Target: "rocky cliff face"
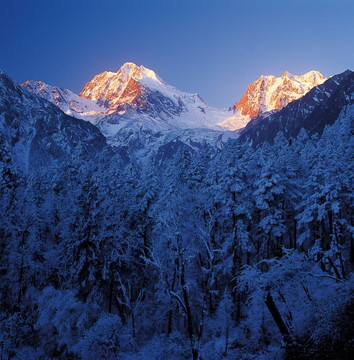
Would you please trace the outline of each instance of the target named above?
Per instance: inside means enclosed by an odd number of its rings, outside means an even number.
[[[148,69],[143,66],[138,66],[133,63],[129,62],[123,65],[118,71],[117,73],[111,72],[105,72],[97,75],[89,82],[85,86],[79,95],[84,98],[98,101],[108,107],[108,112],[112,113],[116,111],[121,111],[128,105],[135,109],[145,109],[147,100],[146,97],[147,84],[143,83],[147,81],[155,87],[163,86],[167,86],[155,73],[154,71]]]
[[[311,71],[301,76],[293,75],[286,71],[281,77],[269,76],[261,76],[259,79],[248,86],[244,95],[234,106],[234,110],[239,110],[242,115],[247,116],[251,119],[266,112],[276,109],[281,109],[288,105],[291,102],[302,97],[315,86],[322,84],[326,79],[317,71]]]
[[[310,135],[317,133],[321,135],[326,125],[332,125],[338,118],[341,112],[346,110],[347,106],[352,106],[354,102],[354,72],[348,70],[340,74],[335,75],[320,85],[313,88],[305,95],[299,99],[291,102],[290,104],[279,111],[273,113],[266,117],[260,115],[252,119],[241,132],[240,141],[249,141],[255,146],[259,145],[266,141],[272,143],[278,132],[283,132],[284,136],[289,139],[296,137],[302,128],[306,129]]]

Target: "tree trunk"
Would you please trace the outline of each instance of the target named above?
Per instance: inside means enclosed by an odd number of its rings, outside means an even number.
[[[288,329],[282,318],[280,313],[269,291],[268,293],[265,302],[267,306],[267,307],[271,314],[278,328],[282,335],[285,342],[287,343],[291,343],[291,337]]]
[[[227,354],[228,347],[229,341],[229,320],[227,319],[226,329],[225,338],[225,345],[224,354],[223,354],[226,358]]]
[[[322,236],[324,240],[324,250],[329,250],[330,248],[331,239],[330,235],[327,230],[326,227],[326,225],[324,219],[322,219],[321,222],[322,232]]]
[[[168,326],[167,333],[169,336],[172,331],[172,310],[169,310],[168,315]]]
[[[329,233],[332,234],[333,234],[333,214],[331,210],[329,210],[328,213],[329,229]]]
[[[173,311],[171,310],[169,310],[168,315],[168,327],[167,334],[169,335],[172,331],[172,319]],[[174,270],[173,279],[171,287],[172,291],[174,291],[176,276],[176,267]]]
[[[336,275],[338,279],[341,279],[341,276],[336,266],[333,262],[331,258],[330,257],[329,255],[327,258]]]
[[[182,262],[181,267],[181,274],[180,279],[182,290],[184,303],[186,311],[187,321],[187,325],[189,337],[191,341],[191,345],[193,342],[193,324],[191,311],[188,297],[188,293],[186,288],[185,279],[185,272],[184,265]]]
[[[235,319],[237,323],[239,323],[241,318],[241,300],[240,293],[237,288],[236,292],[235,301],[236,302],[235,307]]]
[[[339,252],[338,256],[339,256],[341,267],[342,275],[343,279],[347,279],[347,276],[345,270],[343,259],[341,253]]]
[[[113,285],[112,281],[110,281],[109,288],[109,307],[108,312],[111,313],[112,311],[112,303],[113,289]]]
[[[242,265],[242,251],[239,246],[238,248],[236,242],[236,236],[234,240],[233,263],[233,273],[236,274],[238,273]],[[240,319],[241,307],[241,303],[240,294],[238,290],[237,289],[237,275],[235,279],[236,280],[236,284],[233,299],[233,301],[235,308],[233,315],[234,320],[238,323]]]
[[[183,261],[181,261],[181,272],[180,281],[182,289],[184,303],[186,312],[188,333],[190,339],[190,343],[192,348],[193,360],[197,360],[199,356],[199,351],[195,347],[194,339],[193,322],[190,305],[189,303],[188,294],[185,282],[185,270]]]
[[[131,314],[132,322],[132,334],[134,339],[136,338],[135,327],[135,317],[134,312],[133,310]]]
[[[209,313],[211,316],[214,312],[213,303],[212,297],[212,294],[209,290]]]

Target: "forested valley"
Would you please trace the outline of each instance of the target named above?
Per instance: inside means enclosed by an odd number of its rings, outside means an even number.
[[[296,138],[288,140],[280,132],[272,145],[266,142],[255,148],[231,139],[219,150],[206,144],[197,152],[181,145],[173,156],[162,158],[133,156],[127,162],[118,154],[103,151],[94,157],[77,148],[76,152],[61,162],[23,172],[14,161],[7,143],[1,140],[0,159],[0,254],[1,258],[0,309],[0,359],[293,359],[349,359],[353,351],[354,306],[353,177],[352,165],[353,145],[352,117],[349,110],[321,135],[308,136],[304,129]]]

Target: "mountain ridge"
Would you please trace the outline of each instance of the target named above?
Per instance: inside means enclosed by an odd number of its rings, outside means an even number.
[[[279,110],[287,105],[291,102],[303,96],[304,95],[315,86],[322,84],[327,78],[317,71],[312,70],[307,73],[302,75],[294,75],[285,70],[281,77],[276,77],[272,75],[262,76],[254,82],[248,86],[245,93],[239,101],[234,104],[234,109],[238,109],[243,115],[247,115],[251,118],[255,117],[271,110]]]
[[[311,71],[303,75],[294,75],[286,71],[279,79],[274,76],[262,76],[247,87],[245,94],[231,109],[219,109],[211,107],[196,93],[192,94],[183,92],[165,82],[154,71],[147,68],[142,65],[138,66],[131,62],[127,62],[116,72],[106,71],[96,75],[86,84],[78,95],[69,90],[51,86],[39,81],[26,81],[22,86],[54,103],[69,115],[89,121],[98,126],[108,139],[113,143],[122,129],[131,129],[135,131],[141,128],[154,131],[164,131],[168,130],[205,128],[220,131],[234,131],[244,128],[252,118],[254,114],[268,116],[270,111],[279,110],[295,99],[301,97],[312,87],[326,79],[317,71]],[[262,97],[266,101],[268,96],[269,100],[262,104]],[[268,82],[268,89],[263,87]],[[272,90],[270,95],[266,94]]]
[[[45,99],[30,92],[14,82],[5,72],[0,71],[0,131],[4,141],[10,145],[17,162],[24,171],[37,166],[47,165],[65,158],[80,148],[81,152],[91,156],[103,150],[106,146],[106,139],[95,126],[87,122],[70,116],[64,113],[56,106]]]
[[[224,130],[218,123],[231,115],[231,111],[227,109],[219,109],[210,107],[198,94],[192,94],[183,92],[165,82],[152,71],[142,66],[139,67],[132,63],[126,63],[116,73],[106,72],[96,75],[91,81],[86,84],[80,93],[83,97],[67,90],[57,88],[49,85],[45,85],[46,91],[42,90],[44,82],[27,81],[21,85],[27,89],[43,97],[60,107],[66,113],[89,121],[98,127],[113,144],[122,129],[130,129],[137,132],[141,128],[152,131],[164,131],[180,129],[190,129],[201,128],[219,130]],[[58,103],[56,93],[65,94]]]
[[[282,109],[265,117],[261,115],[253,118],[240,133],[240,141],[250,141],[254,147],[266,141],[271,142],[273,141],[278,132],[282,132],[288,139],[296,137],[302,127],[308,131],[310,135],[317,133],[321,134],[326,125],[332,125],[338,117],[341,110],[353,103],[354,87],[354,72],[347,70],[331,77],[325,82],[313,88],[306,94],[302,97],[292,102]]]

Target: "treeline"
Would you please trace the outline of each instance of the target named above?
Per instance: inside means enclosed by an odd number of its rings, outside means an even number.
[[[198,153],[182,146],[172,158],[157,161],[154,156],[141,160],[136,153],[127,165],[117,156],[104,153],[90,160],[79,152],[65,162],[23,173],[18,168],[3,141],[0,150],[0,252],[1,256],[0,311],[0,351],[2,358],[36,359],[196,359],[237,358],[301,358],[303,350],[312,354],[348,352],[349,326],[353,321],[353,311],[348,311],[354,299],[352,270],[354,265],[353,222],[352,115],[343,116],[320,137],[309,138],[303,130],[296,139],[288,140],[280,133],[272,145],[266,143],[256,149],[236,141],[228,141],[219,152],[206,145]]]

